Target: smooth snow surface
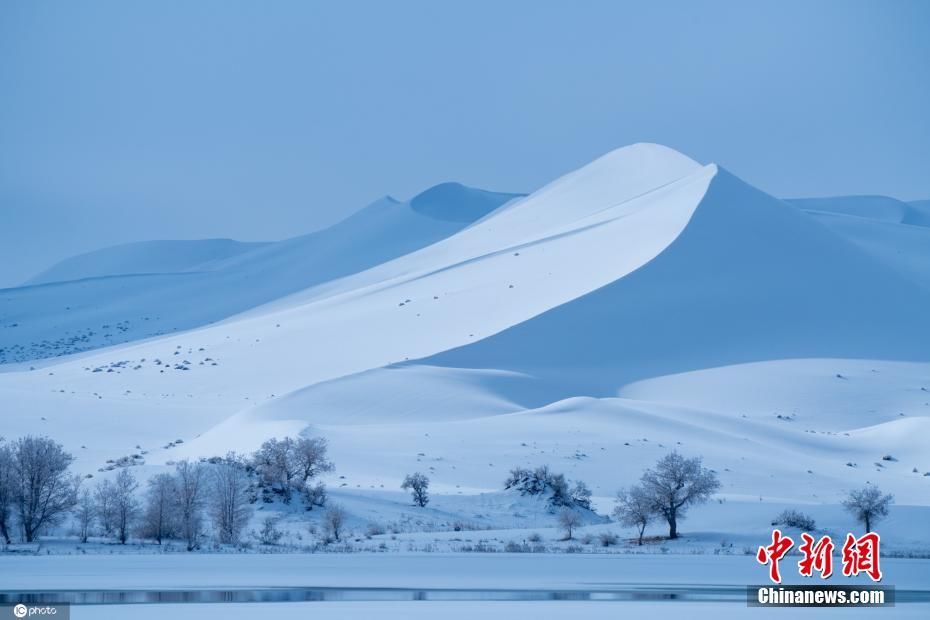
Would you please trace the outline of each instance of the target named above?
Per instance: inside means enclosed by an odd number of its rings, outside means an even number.
[[[62,261],[24,283],[28,285],[110,276],[172,273],[191,271],[208,267],[211,262],[224,260],[253,250],[268,244],[240,242],[227,239],[210,239],[186,241],[147,241],[114,246],[82,254]]]
[[[214,322],[316,284],[360,271],[443,239],[484,214],[489,205],[502,205],[514,196],[473,190],[459,197],[455,207],[459,220],[440,219],[415,211],[410,204],[385,197],[328,229],[279,242],[245,244],[221,240],[186,242],[149,242],[108,248],[66,260],[30,282],[33,286],[0,290],[0,364],[58,356],[188,329]]]
[[[884,196],[839,196],[841,197],[793,199],[786,201],[806,211],[824,212],[859,217],[883,222],[919,226],[930,227],[930,210],[927,205],[928,201],[908,203]]]
[[[846,238],[877,259],[911,277],[915,283],[924,286],[930,285],[930,201],[905,203],[883,196],[854,196],[846,197],[789,200],[788,202],[802,209],[838,234]]]
[[[411,199],[410,205],[413,210],[432,218],[441,220],[470,223],[497,209],[502,203],[502,199],[515,199],[523,196],[523,194],[503,194],[467,187],[460,184],[451,182],[434,186]]]
[[[0,396],[5,436],[47,432],[76,454],[79,470],[96,474],[107,461],[145,448],[146,472],[177,459],[252,450],[268,437],[305,433],[327,436],[338,469],[328,481],[362,512],[372,490],[395,490],[406,472],[428,471],[437,495],[479,498],[498,491],[511,466],[544,464],[590,484],[600,508],[609,510],[614,493],[671,449],[702,456],[722,480],[721,499],[749,514],[737,531],[768,527],[769,518],[748,507],[765,504],[765,514],[796,504],[822,505],[830,516],[847,489],[871,481],[894,493],[902,514],[922,515],[930,493],[930,290],[926,233],[919,206],[871,199],[781,202],[712,164],[704,166],[661,145],[641,144],[618,149],[524,197],[442,185],[405,204],[385,198],[329,230],[244,251],[179,272],[83,279],[0,291]],[[903,548],[930,546],[930,535],[901,523],[895,544]],[[482,513],[457,503],[451,511]]]
[[[487,620],[512,620],[518,618],[544,618],[548,620],[614,620],[619,617],[664,619],[719,620],[745,618],[750,612],[744,605],[736,604],[697,602],[634,602],[630,603],[557,601],[553,602],[456,602],[403,602],[393,603],[373,602],[301,603],[184,605],[132,606],[132,617],[142,620],[170,617],[176,620],[210,617],[228,620],[251,620],[257,617],[273,617],[285,620],[305,618],[309,615],[335,620],[366,620],[375,617],[385,620],[432,620],[438,617],[448,620],[472,620],[477,617]],[[866,618],[924,619],[930,611],[930,605],[921,604],[882,609],[814,608],[790,609],[791,618],[840,618],[844,620]],[[75,620],[125,618],[126,610],[115,606],[74,608],[71,615]],[[785,609],[751,609],[752,617],[785,618]]]

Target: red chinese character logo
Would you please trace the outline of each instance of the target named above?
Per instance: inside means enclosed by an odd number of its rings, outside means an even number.
[[[880,538],[876,532],[868,533],[857,539],[849,532],[842,549],[843,575],[848,577],[857,575],[861,572],[868,574],[871,579],[877,582],[883,578],[879,563],[880,550],[879,552]]]
[[[766,547],[759,547],[756,560],[763,565],[770,564],[770,579],[775,583],[781,583],[781,581],[778,563],[790,549],[794,546],[794,542],[790,537],[782,536],[780,530],[774,529],[772,535],[772,544]]]
[[[802,533],[803,544],[799,545],[799,551],[803,554],[803,558],[798,562],[799,571],[802,576],[812,577],[813,570],[817,570],[821,575],[821,579],[828,579],[832,574],[832,554],[834,545],[830,536],[825,536],[814,544],[814,538],[807,533]]]

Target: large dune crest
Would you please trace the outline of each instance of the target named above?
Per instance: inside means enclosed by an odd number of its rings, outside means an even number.
[[[926,228],[887,219],[883,205],[874,218],[808,209],[774,198],[713,164],[703,165],[659,144],[639,144],[617,149],[523,197],[443,185],[406,204],[385,198],[326,233],[258,247],[174,273],[96,278],[0,291],[0,340],[7,363],[0,375],[5,432],[13,436],[49,428],[78,447],[78,465],[89,471],[137,446],[166,446],[147,455],[149,464],[253,448],[270,436],[317,432],[329,437],[342,474],[357,485],[393,484],[421,452],[441,454],[433,467],[444,488],[491,489],[500,484],[498,466],[531,462],[527,446],[549,459],[572,459],[572,471],[610,491],[606,472],[632,472],[673,445],[706,456],[715,467],[743,472],[727,478],[728,494],[749,496],[773,474],[759,459],[767,452],[779,455],[778,472],[790,480],[802,466],[816,492],[831,492],[850,470],[845,463],[874,460],[873,451],[897,452],[910,459],[906,470],[883,474],[903,498],[921,497],[921,436],[930,410],[921,377],[930,375],[930,336],[925,317],[930,297],[919,243],[894,245],[905,234],[917,240]],[[39,361],[42,345],[104,316],[128,343],[91,339],[84,353]],[[167,316],[181,327],[156,334],[135,327],[138,315],[164,328]],[[855,220],[855,227],[836,226],[836,218]],[[799,492],[786,486],[777,490],[786,498]]]

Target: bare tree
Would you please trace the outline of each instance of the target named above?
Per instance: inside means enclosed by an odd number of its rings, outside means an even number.
[[[202,511],[204,498],[204,469],[202,463],[193,463],[184,459],[176,464],[175,482],[177,491],[176,500],[180,532],[187,545],[187,550],[191,551],[197,548],[202,531],[203,523]]]
[[[636,527],[638,531],[638,545],[642,546],[645,529],[656,514],[652,502],[642,487],[634,486],[627,490],[618,491],[617,504],[613,512],[614,517],[623,525],[627,527]]]
[[[298,473],[298,477],[302,486],[306,485],[310,480],[322,474],[333,470],[335,465],[327,459],[327,443],[325,439],[320,437],[301,437],[296,441],[292,454],[295,464],[295,468]]]
[[[566,540],[572,540],[574,529],[581,526],[582,522],[580,515],[575,511],[569,508],[564,508],[559,512],[558,519],[559,526],[566,532]]]
[[[309,438],[303,437],[296,440],[286,436],[283,440],[274,438],[265,441],[253,457],[253,465],[263,483],[268,485],[282,496],[284,503],[290,503],[293,490],[306,491],[309,481],[323,473],[333,470],[334,466],[327,458],[327,444],[324,438]]]
[[[119,542],[125,544],[139,514],[139,501],[135,494],[139,485],[132,473],[126,467],[118,472],[112,487],[112,510],[114,518],[113,526]]]
[[[274,438],[265,441],[253,457],[253,464],[262,482],[269,485],[281,495],[284,502],[289,503],[291,499],[292,485],[299,474],[298,467],[294,453],[297,443],[292,439],[287,437],[281,440]]]
[[[705,502],[716,492],[720,485],[717,475],[712,471],[703,467],[701,457],[685,458],[675,450],[658,461],[654,469],[646,470],[641,479],[641,485],[645,494],[649,499],[655,511],[667,520],[669,527],[669,538],[674,539],[678,537],[677,524],[679,519],[683,519],[688,508],[693,505]]]
[[[410,490],[415,504],[420,507],[425,507],[429,501],[428,490],[430,482],[427,476],[418,472],[406,476],[401,486],[402,490]]]
[[[13,472],[13,458],[12,449],[0,439],[0,536],[7,545],[11,544],[12,516],[14,504],[14,495],[15,486]]]
[[[886,516],[893,501],[893,494],[882,494],[878,487],[868,486],[861,489],[851,491],[842,503],[843,507],[855,517],[857,521],[863,524],[867,533],[871,531],[872,525]]]
[[[13,488],[13,493],[20,525],[26,542],[33,542],[44,528],[57,524],[71,509],[76,504],[79,479],[68,474],[73,457],[59,444],[47,437],[26,436],[11,444]]]
[[[327,533],[338,542],[344,529],[347,515],[344,509],[341,506],[335,505],[328,508],[324,516],[324,523]]]
[[[217,537],[220,543],[227,544],[237,543],[252,514],[252,510],[249,500],[249,481],[243,459],[232,452],[211,467],[211,485],[209,503],[209,510]]]
[[[114,534],[116,521],[115,504],[115,490],[113,482],[108,479],[98,482],[94,492],[95,510],[102,532],[104,536],[110,536]]]
[[[149,479],[147,483],[146,500],[142,521],[141,533],[143,537],[153,539],[160,545],[163,541],[175,535],[177,531],[177,520],[175,510],[175,505],[177,498],[177,490],[174,477],[168,473],[160,473]]]
[[[89,489],[85,488],[80,492],[74,514],[77,525],[79,538],[81,543],[86,543],[93,529],[93,526],[96,519],[96,509],[93,495]]]

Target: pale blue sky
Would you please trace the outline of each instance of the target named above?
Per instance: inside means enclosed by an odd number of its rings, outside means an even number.
[[[930,1],[670,2],[469,2],[109,1],[11,1],[0,3],[0,286],[11,286],[64,255],[116,242],[155,238],[228,237],[271,240],[301,233],[333,221],[386,193],[404,199],[435,183],[451,179],[494,190],[527,191],[615,147],[638,141],[661,142],[704,162],[716,161],[768,192],[781,196],[880,193],[906,199],[930,198]]]

